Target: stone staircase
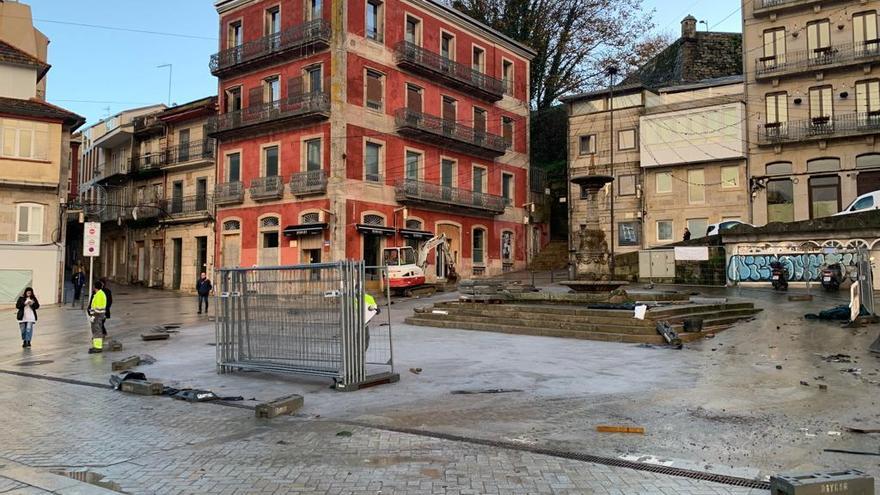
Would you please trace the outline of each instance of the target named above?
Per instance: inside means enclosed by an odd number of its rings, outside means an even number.
[[[528,270],[539,271],[561,270],[566,269],[569,255],[567,241],[563,240],[553,240],[539,252],[528,266]]]
[[[660,344],[666,343],[663,338],[656,330],[656,322],[666,320],[684,342],[690,342],[722,330],[742,320],[748,319],[760,311],[751,303],[740,302],[720,304],[679,304],[649,308],[645,320],[634,319],[632,311],[618,310],[587,309],[582,306],[559,304],[536,304],[524,303],[486,304],[455,301],[439,303],[406,319],[406,323],[413,325],[517,334],[572,338],[614,342]],[[702,332],[683,332],[683,321],[690,318],[702,318],[703,326]]]

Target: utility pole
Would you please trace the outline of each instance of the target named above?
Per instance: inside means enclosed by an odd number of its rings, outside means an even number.
[[[173,64],[165,64],[157,66],[157,68],[163,68],[167,67],[169,69],[168,82],[168,91],[167,104],[170,108],[171,104],[171,100],[172,80]]]
[[[611,65],[606,68],[606,73],[609,77],[609,97],[610,119],[610,171],[609,175],[613,178],[610,184],[610,246],[609,267],[612,278],[613,279],[616,274],[615,247],[614,201],[615,177],[614,168],[614,78],[619,69],[615,66]]]

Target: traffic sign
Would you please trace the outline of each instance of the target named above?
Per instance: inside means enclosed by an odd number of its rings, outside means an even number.
[[[95,257],[100,255],[100,250],[101,224],[98,222],[86,222],[84,225],[83,248],[83,256],[88,257]]]

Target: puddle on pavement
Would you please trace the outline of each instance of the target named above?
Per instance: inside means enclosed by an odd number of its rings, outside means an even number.
[[[34,360],[32,361],[25,361],[17,363],[16,362],[16,366],[35,366],[53,363],[55,361],[51,360]]]
[[[127,493],[122,491],[120,485],[114,482],[108,481],[104,481],[104,476],[95,472],[78,470],[76,471],[52,471],[52,473],[68,477],[72,479],[90,484],[96,486],[121,493]]]

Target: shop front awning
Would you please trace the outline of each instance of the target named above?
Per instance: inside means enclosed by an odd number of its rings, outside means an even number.
[[[414,229],[404,229],[402,228],[397,231],[403,238],[421,240],[428,240],[434,237],[434,233],[429,231],[420,230]]]
[[[294,237],[298,236],[320,234],[329,227],[327,223],[309,223],[305,224],[291,225],[284,228],[283,233],[285,236]]]
[[[376,225],[360,224],[356,224],[356,230],[362,234],[366,234],[388,236],[393,236],[396,232],[395,228]]]

